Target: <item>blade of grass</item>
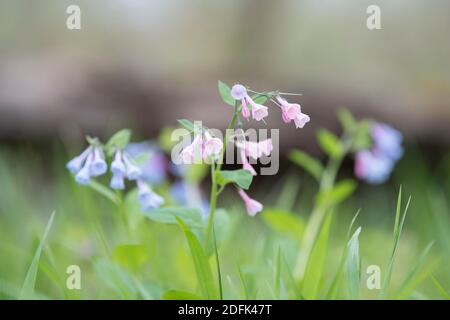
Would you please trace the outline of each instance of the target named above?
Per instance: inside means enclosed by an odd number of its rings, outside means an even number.
[[[359,295],[360,279],[360,261],[359,246],[359,242],[358,238],[361,231],[361,226],[355,232],[349,241],[347,245],[347,250],[345,266],[346,271],[347,283],[349,298],[353,300],[358,299]]]
[[[279,248],[277,254],[275,272],[275,297],[276,299],[280,299],[281,280],[281,257],[280,259],[281,252],[281,248]]]
[[[444,288],[438,280],[433,276],[431,276],[431,279],[438,292],[439,292],[442,298],[446,300],[450,300],[450,295]]]
[[[248,300],[249,298],[248,286],[247,285],[243,274],[239,265],[237,265],[238,272],[242,289],[242,295],[244,300]]]
[[[31,299],[34,295],[34,291],[36,280],[39,264],[40,257],[47,237],[50,231],[55,215],[55,211],[54,210],[46,226],[44,233],[38,246],[36,250],[22,286],[19,296],[19,299]]]
[[[220,299],[223,300],[223,289],[221,271],[219,257],[217,246],[215,230],[214,223],[213,225],[213,234],[214,246],[216,263],[218,280],[219,292]]]
[[[393,267],[402,231],[406,216],[411,200],[411,196],[409,196],[407,203],[402,216],[400,220],[401,204],[401,194],[402,192],[400,187],[398,198],[396,213],[394,229],[394,242],[391,254],[388,261],[387,269],[386,274],[381,293],[381,298],[387,298],[390,282],[392,275]]]

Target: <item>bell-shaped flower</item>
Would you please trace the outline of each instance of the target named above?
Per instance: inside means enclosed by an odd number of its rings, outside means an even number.
[[[236,144],[239,148],[244,150],[245,151],[245,155],[252,158],[256,160],[257,159],[261,157],[263,155],[269,156],[273,149],[272,139],[270,137],[269,139],[263,140],[259,142],[249,141],[239,142]]]
[[[249,97],[246,89],[243,85],[237,84],[236,84],[232,87],[231,92],[231,96],[236,100],[240,101],[242,105],[242,111],[241,111],[243,118],[249,120],[251,114],[249,109],[248,106]]]
[[[154,209],[159,207],[164,204],[164,199],[160,196],[155,193],[146,183],[141,180],[137,180],[138,192],[138,198],[140,202],[143,211],[146,211]]]
[[[136,180],[141,176],[141,172],[142,173],[140,168],[132,162],[131,158],[125,153],[124,152],[122,157],[125,165],[126,171],[126,175],[129,180]]]
[[[112,189],[121,190],[125,189],[125,185],[124,180],[125,179],[124,174],[120,172],[117,172],[113,174],[113,175],[110,182],[110,186]]]
[[[90,181],[91,175],[91,165],[93,161],[94,157],[92,152],[90,152],[87,157],[85,162],[83,166],[78,172],[75,176],[75,178],[76,182],[83,185],[87,185]]]
[[[199,133],[194,139],[192,143],[184,148],[181,152],[180,155],[181,159],[184,164],[189,164],[200,163],[203,157],[203,141],[202,137]]]
[[[303,128],[305,124],[309,122],[311,118],[307,115],[301,112],[301,106],[298,104],[291,103],[287,102],[288,101],[283,98],[277,95],[277,99],[280,104],[280,106],[282,113],[282,118],[285,123],[290,123],[288,122],[294,121],[296,128]]]
[[[384,182],[388,179],[391,172],[393,168],[394,164],[393,160],[388,157],[375,154],[368,150],[364,150],[356,153],[354,170],[357,177],[370,183],[374,184],[378,184]]]
[[[123,159],[123,151],[121,150],[117,150],[115,153],[114,158],[111,164],[110,171],[114,174],[120,174],[123,176],[127,175],[126,174],[126,166]]]
[[[264,121],[264,118],[268,116],[268,107],[265,106],[260,104],[255,103],[250,97],[247,97],[248,100],[251,105],[251,108],[252,118],[258,121]]]
[[[216,159],[221,153],[223,148],[223,144],[222,140],[216,137],[212,137],[210,133],[207,130],[205,133],[205,138],[203,144],[203,159]]]
[[[251,164],[249,162],[245,153],[245,150],[241,149],[240,156],[241,156],[241,160],[243,165],[243,169],[248,171],[254,176],[258,175],[257,174],[255,170]]]
[[[92,151],[93,148],[94,147],[90,146],[87,148],[79,155],[70,160],[66,165],[66,167],[70,172],[75,174],[76,173],[80,171],[83,165],[83,164],[88,156]]]
[[[388,157],[395,161],[401,158],[403,154],[402,141],[402,134],[397,130],[386,124],[382,123],[375,123],[371,129],[371,135],[373,139],[373,149],[374,153],[380,154]]]
[[[251,114],[245,97],[243,100],[242,98],[242,111],[241,111],[243,118],[249,121],[250,116]]]
[[[104,157],[103,151],[101,147],[96,147],[93,152],[92,155],[93,158],[90,167],[90,172],[93,177],[99,176],[107,172],[107,164]]]
[[[263,209],[263,205],[259,202],[249,197],[242,189],[238,189],[238,192],[244,202],[247,212],[249,216],[254,216]]]

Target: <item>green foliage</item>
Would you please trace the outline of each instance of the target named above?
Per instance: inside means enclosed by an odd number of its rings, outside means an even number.
[[[220,96],[225,103],[231,106],[233,106],[235,105],[235,101],[233,97],[231,95],[231,89],[228,85],[223,82],[219,80],[218,83],[218,89]]]
[[[131,130],[127,129],[123,129],[112,135],[112,136],[108,141],[105,146],[106,151],[108,155],[112,155],[115,149],[122,149],[126,147],[130,140],[131,136]]]
[[[134,273],[137,273],[148,259],[148,254],[145,247],[140,244],[125,244],[121,245],[117,245],[114,250],[112,256],[113,260],[126,269]]]
[[[358,238],[361,231],[361,227],[359,227],[350,239],[347,246],[348,251],[346,255],[345,267],[347,280],[348,293],[350,299],[357,299],[359,296],[360,278],[361,274],[360,265],[359,239]]]
[[[217,182],[220,186],[224,186],[228,184],[233,183],[237,184],[240,188],[244,189],[248,189],[250,187],[253,177],[253,176],[248,170],[240,169],[238,170],[222,170],[217,172],[217,177],[216,175]]]
[[[317,202],[318,200],[319,205],[327,207],[328,206],[336,205],[342,202],[352,195],[356,188],[357,184],[353,179],[349,179],[338,182],[331,190],[322,191],[318,195]]]
[[[305,224],[300,216],[286,210],[279,209],[273,208],[266,208],[261,214],[262,217],[266,224],[270,227],[275,231],[283,235],[288,235],[294,238],[294,239],[298,239],[302,237],[305,228]]]
[[[167,208],[159,208],[148,211],[141,213],[146,217],[157,222],[167,224],[175,224],[179,223],[177,219],[182,219],[185,224],[193,228],[203,228],[204,224],[201,218],[199,210],[195,208],[165,207]]]
[[[296,164],[301,167],[306,171],[318,181],[320,181],[321,178],[324,170],[322,164],[316,159],[310,156],[306,153],[300,150],[293,150],[289,155],[290,160],[294,162]]]
[[[324,152],[329,156],[332,158],[337,158],[342,157],[344,152],[344,148],[341,142],[337,136],[331,132],[325,129],[320,129],[318,132],[317,137],[319,145]]]

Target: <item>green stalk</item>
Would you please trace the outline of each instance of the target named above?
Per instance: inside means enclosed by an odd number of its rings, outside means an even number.
[[[296,265],[294,271],[295,278],[302,279],[306,268],[308,260],[321,226],[330,208],[328,206],[320,204],[316,202],[307,225],[302,241],[301,250],[298,256]],[[333,188],[338,171],[344,158],[349,151],[352,143],[352,140],[345,137],[341,138],[343,142],[343,153],[338,157],[330,157],[321,178],[319,186],[319,193],[328,191]]]
[[[210,203],[209,217],[205,241],[205,248],[207,248],[211,237],[214,219],[214,215],[216,207],[218,195],[218,185],[216,179],[216,175],[221,169],[228,142],[229,136],[229,130],[235,128],[238,117],[239,103],[236,101],[234,109],[233,116],[227,127],[225,134],[224,145],[220,156],[217,165],[213,163],[211,166],[211,178],[212,184],[211,188]]]

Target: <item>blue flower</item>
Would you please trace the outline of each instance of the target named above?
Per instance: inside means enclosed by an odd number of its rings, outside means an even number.
[[[141,204],[142,210],[144,211],[148,211],[159,207],[164,204],[164,199],[160,196],[153,192],[153,191],[145,182],[141,180],[137,180],[138,192],[138,198]]]
[[[125,189],[124,176],[122,173],[118,172],[116,173],[114,173],[110,182],[110,186],[112,189],[121,190]]]
[[[107,164],[104,158],[103,151],[101,147],[95,147],[91,146],[86,149],[78,156],[69,161],[66,166],[69,171],[75,175],[75,180],[80,184],[85,185],[89,183],[91,177],[95,177],[104,174],[107,170]]]
[[[359,151],[356,155],[355,164],[355,175],[359,178],[373,184],[377,184],[385,182],[389,177],[392,170],[394,166],[394,162],[389,157],[378,155],[368,150]]]
[[[162,183],[167,177],[168,163],[166,159],[164,154],[157,145],[149,141],[143,141],[145,142],[132,143],[127,146],[125,150],[133,160],[144,154],[150,154],[147,160],[138,166],[142,172],[140,179],[150,183],[153,185]]]
[[[372,125],[371,134],[374,142],[373,147],[373,152],[390,158],[394,161],[400,159],[403,154],[402,141],[402,134],[397,130],[386,124],[382,123],[376,123]]]
[[[114,155],[114,159],[111,164],[110,171],[114,174],[110,182],[110,188],[122,190],[125,188],[124,179],[127,178],[130,180],[136,180],[140,177],[142,173],[140,169],[134,164],[127,153],[122,150],[117,150]]]

